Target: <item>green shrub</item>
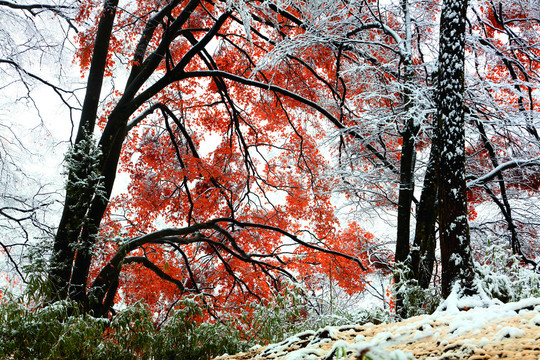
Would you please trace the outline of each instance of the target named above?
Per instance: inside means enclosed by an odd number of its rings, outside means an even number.
[[[408,318],[425,314],[431,314],[436,310],[441,298],[438,288],[432,287],[425,289],[419,286],[417,281],[413,279],[402,281],[399,285],[394,287],[394,293],[399,294],[402,300],[404,311],[402,314],[403,318]]]
[[[149,359],[151,355],[152,338],[154,329],[148,312],[140,307],[133,307],[119,313],[112,321],[96,318],[79,312],[76,306],[67,302],[59,302],[36,309],[30,309],[15,300],[4,298],[0,306],[0,337],[2,344],[0,351],[0,358],[29,359],[90,359]]]
[[[240,340],[240,333],[227,323],[215,322],[206,322],[200,323],[199,319],[203,316],[202,304],[194,298],[190,298],[182,301],[177,309],[173,311],[170,317],[161,328],[158,332],[154,344],[154,356],[156,360],[169,360],[180,359],[187,360],[208,359],[226,353],[235,353],[245,349],[246,343]]]
[[[436,310],[441,301],[440,286],[431,286],[426,289],[421,287],[416,279],[410,279],[410,269],[405,265],[399,264],[395,266],[394,272],[402,280],[398,283],[392,285],[390,291],[394,298],[399,298],[402,303],[402,309],[397,311],[396,317],[408,318],[425,314],[431,314]]]
[[[236,318],[222,314],[221,321],[203,321],[204,302],[196,297],[184,299],[170,312],[167,320],[156,326],[150,312],[140,303],[120,311],[110,319],[95,318],[87,314],[82,314],[74,304],[67,302],[59,302],[47,305],[43,303],[30,307],[28,297],[15,299],[7,297],[0,298],[0,359],[41,359],[136,360],[209,359],[219,355],[243,351],[252,345],[278,342],[294,334],[310,329],[316,330],[331,325],[339,325],[371,321],[383,315],[364,310],[351,314],[335,305],[330,315],[313,312],[308,303],[321,299],[307,300],[300,290],[292,287],[264,303],[255,303],[242,315]]]
[[[262,303],[254,303],[241,320],[245,326],[244,335],[251,343],[264,344],[279,342],[295,334],[309,330],[316,330],[331,326],[357,324],[389,322],[392,315],[387,311],[380,309],[351,308],[350,304],[344,305],[337,301],[330,304],[320,297],[309,297],[300,289],[291,284],[282,293],[274,295],[269,301]]]
[[[156,329],[149,312],[140,304],[122,310],[110,320],[97,318],[79,312],[75,305],[65,302],[60,302],[34,309],[27,308],[19,301],[4,297],[0,303],[0,359],[86,359],[90,360],[183,359],[206,359],[229,352],[237,352],[245,348],[246,343],[239,340],[239,332],[226,324],[217,322],[198,322],[202,314],[200,304],[191,299],[185,300],[160,329]]]
[[[532,297],[540,297],[540,274],[522,265],[519,255],[514,255],[508,247],[501,244],[489,243],[485,250],[485,254],[481,263],[477,263],[475,267],[476,274],[479,284],[488,296],[506,303]]]
[[[295,333],[303,331],[302,325],[305,325],[307,315],[304,310],[300,293],[297,289],[287,287],[283,293],[277,293],[269,300],[265,302],[255,302],[250,305],[249,310],[240,318],[244,327],[244,337],[254,343],[265,344],[278,342]]]

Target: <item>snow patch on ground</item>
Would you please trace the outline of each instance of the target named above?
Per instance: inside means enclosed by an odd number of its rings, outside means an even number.
[[[498,332],[496,338],[500,341],[504,340],[506,338],[520,338],[525,336],[525,332],[522,330],[518,328],[509,326],[505,326]]]
[[[336,327],[326,327],[317,331],[307,331],[289,338],[282,342],[232,356],[222,356],[219,360],[256,360],[260,359],[295,360],[361,359],[364,354],[375,360],[444,359],[487,359],[503,357],[515,359],[540,360],[540,298],[531,298],[512,303],[503,304],[499,302],[486,303],[477,299],[462,301],[450,297],[444,306],[433,314],[414,317],[398,323],[374,325],[352,325]],[[468,307],[480,303],[482,307]]]

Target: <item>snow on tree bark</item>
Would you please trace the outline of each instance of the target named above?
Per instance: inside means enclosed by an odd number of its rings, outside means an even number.
[[[410,18],[409,8],[407,0],[402,0],[401,5],[404,14],[406,29],[405,44],[406,52],[401,56],[403,63],[403,78],[404,88],[402,98],[404,111],[405,123],[401,133],[403,140],[400,163],[400,182],[398,207],[396,253],[395,258],[396,262],[404,262],[409,254],[410,224],[411,216],[411,207],[414,189],[414,176],[416,152],[415,149],[415,139],[419,131],[419,127],[415,122],[414,114],[411,113],[413,105],[412,90],[414,73],[412,67],[412,60]]]
[[[467,292],[473,292],[473,279],[474,275],[470,247],[470,238],[467,211],[465,168],[464,88],[465,29],[467,4],[467,0],[444,0],[441,17],[439,59],[439,68],[437,90],[437,128],[440,154],[438,159],[439,209],[442,274],[442,293],[444,297],[449,295],[454,284],[460,281],[460,286]]]

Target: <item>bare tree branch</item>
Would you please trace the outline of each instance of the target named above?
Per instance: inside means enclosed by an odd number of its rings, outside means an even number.
[[[509,161],[499,165],[488,173],[479,177],[474,179],[467,182],[467,188],[471,189],[472,188],[480,186],[490,181],[496,177],[501,173],[506,170],[518,167],[540,166],[540,158],[535,158],[533,159],[518,159]]]

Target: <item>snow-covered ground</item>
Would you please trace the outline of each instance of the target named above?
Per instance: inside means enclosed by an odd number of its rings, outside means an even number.
[[[329,327],[315,331],[307,331],[291,337],[279,343],[255,348],[248,352],[231,356],[221,356],[219,360],[277,359],[286,360],[368,359],[376,360],[435,359],[443,360],[460,359],[469,359],[473,360],[503,358],[509,359],[540,360],[540,298],[531,298],[511,303],[503,304],[493,302],[490,306],[469,308],[463,303],[459,303],[450,297],[439,310],[432,314],[419,316],[397,323],[375,325],[371,324]]]

